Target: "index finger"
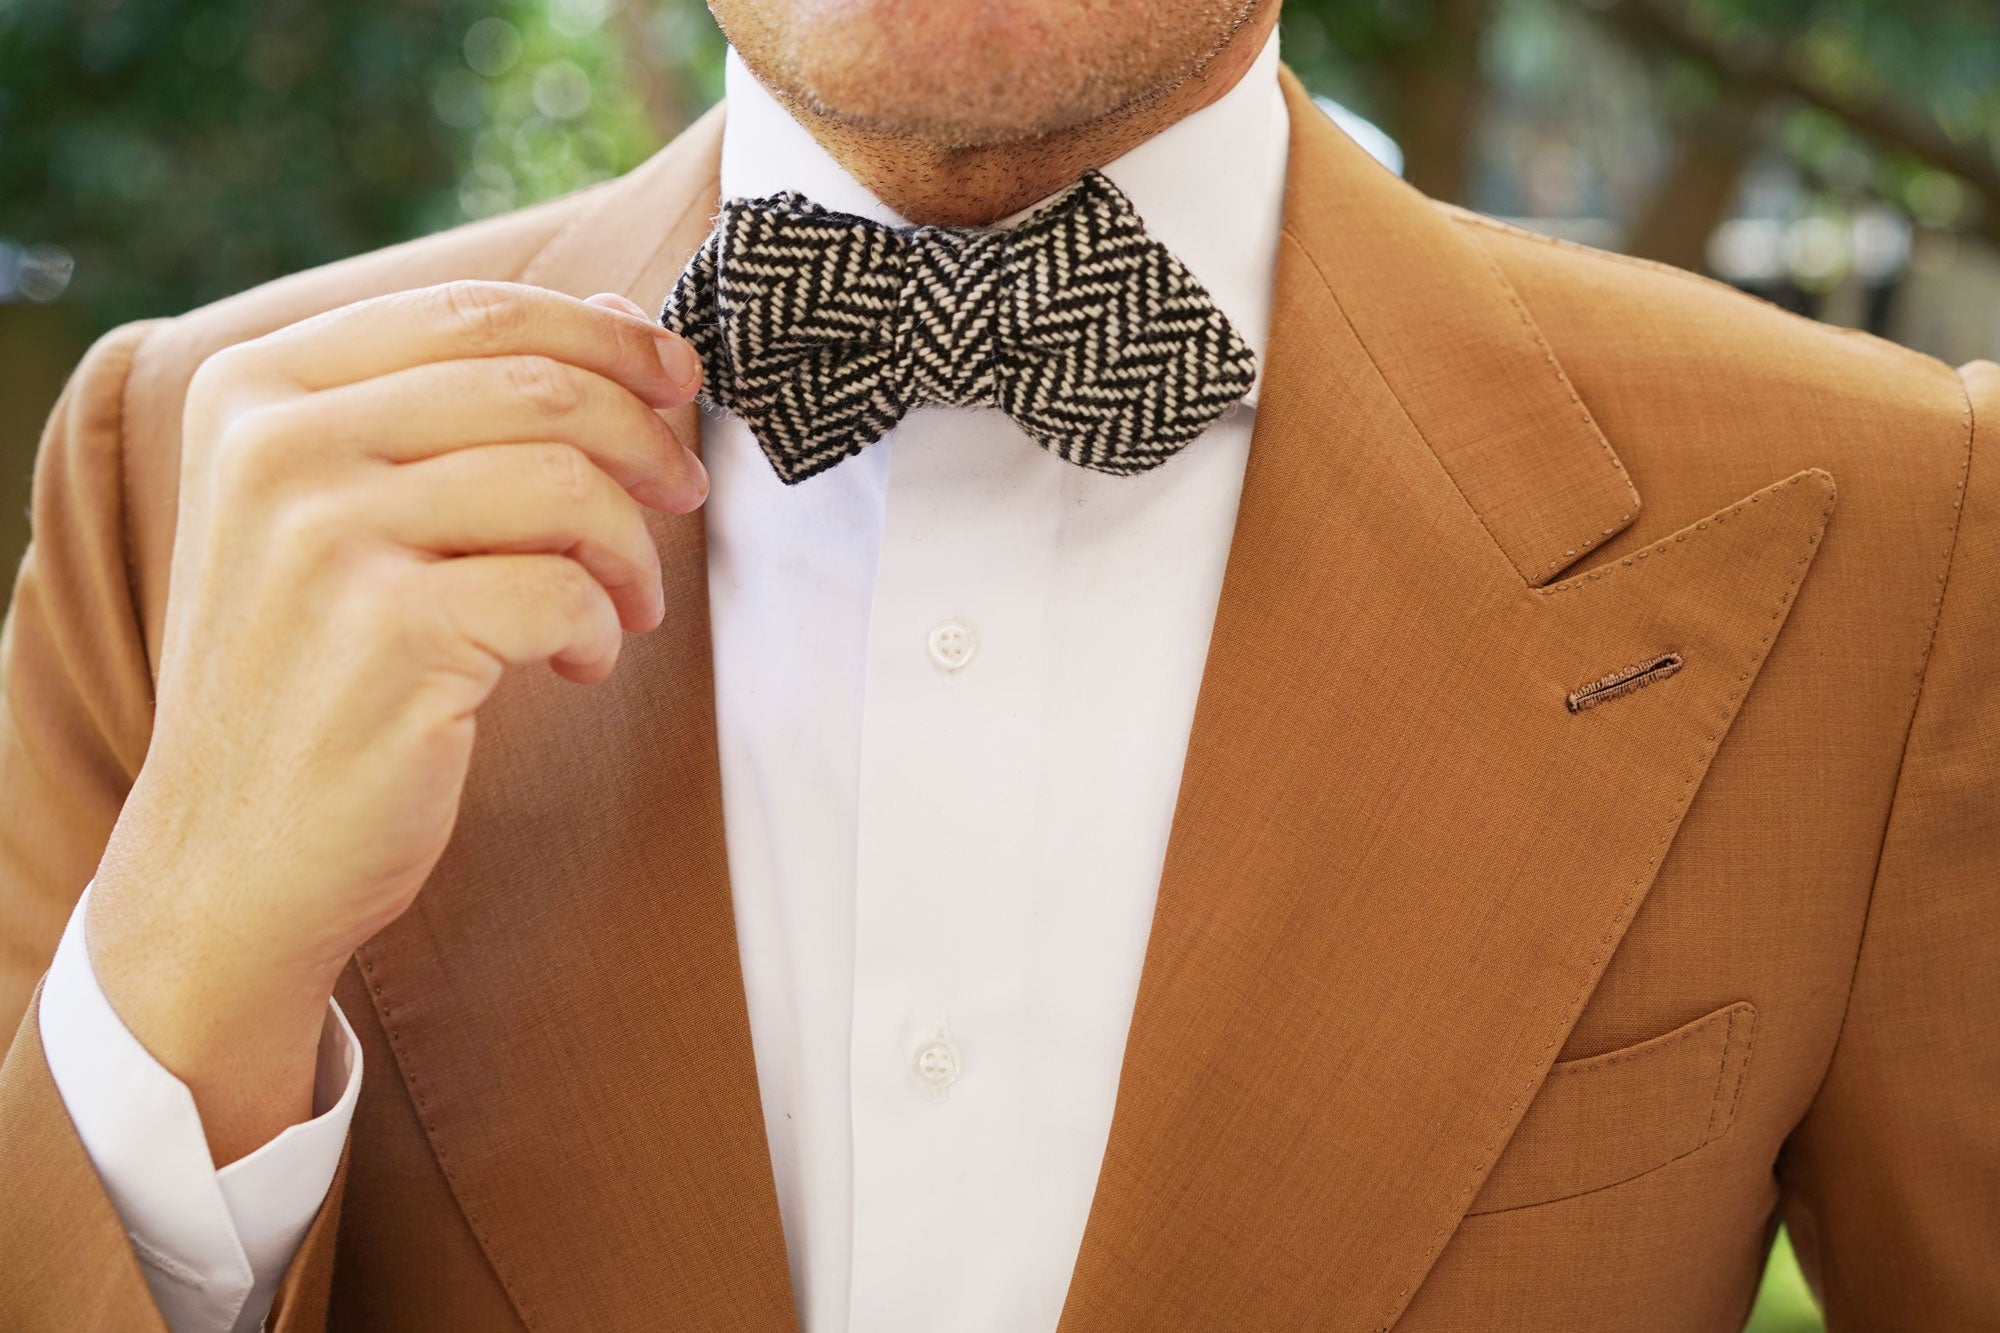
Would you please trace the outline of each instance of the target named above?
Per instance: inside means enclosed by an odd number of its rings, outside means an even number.
[[[526,284],[466,280],[382,296],[320,314],[261,338],[254,345],[272,368],[307,390],[335,388],[433,362],[483,357],[530,355],[552,358],[610,378],[655,408],[682,406],[693,398],[702,380],[699,358],[686,340],[654,323],[613,308]]]

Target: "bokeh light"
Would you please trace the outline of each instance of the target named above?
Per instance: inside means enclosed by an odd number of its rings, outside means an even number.
[[[75,269],[75,259],[62,247],[48,243],[24,246],[8,238],[0,237],[0,303],[22,302],[45,304],[58,300],[68,288]]]

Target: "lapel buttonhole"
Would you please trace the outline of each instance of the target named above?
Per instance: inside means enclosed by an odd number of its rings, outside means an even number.
[[[1630,693],[1647,685],[1671,676],[1681,668],[1683,660],[1679,652],[1670,652],[1613,672],[1568,693],[1565,704],[1572,714]]]

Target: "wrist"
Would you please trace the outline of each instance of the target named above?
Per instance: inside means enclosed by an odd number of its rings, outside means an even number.
[[[187,1086],[196,1103],[215,1163],[219,1168],[260,1147],[288,1127],[310,1118],[319,1046],[338,969],[287,969],[260,955],[254,943],[211,929],[199,930],[154,919],[148,907],[102,882],[93,885],[83,940],[98,984],[119,1019],[155,1060]]]

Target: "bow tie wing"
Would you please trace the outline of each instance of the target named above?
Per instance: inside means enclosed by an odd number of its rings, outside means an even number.
[[[781,479],[794,484],[841,461],[888,431],[906,411],[897,370],[896,324],[907,264],[907,240],[896,232],[860,218],[829,212],[796,195],[730,202],[668,299],[662,322],[687,336],[704,358],[707,398],[743,416]]]
[[[1069,462],[1119,476],[1151,470],[1205,430],[1254,383],[1256,359],[1192,274],[1146,232],[1127,199],[1096,172],[1016,229],[895,229],[819,207],[795,193],[729,203],[667,300],[661,321],[690,339],[704,360],[706,401],[742,416],[782,480],[792,484],[831,467],[883,435],[916,405],[998,406],[1048,451]]]
[[[1009,258],[1012,304],[999,351],[1001,405],[1039,443],[1067,461],[1105,472],[1129,476],[1156,467],[1201,433],[1250,389],[1255,377],[1255,357],[1192,274],[1147,232],[1123,195],[1102,176],[1091,172],[1071,193],[1015,231]]]

